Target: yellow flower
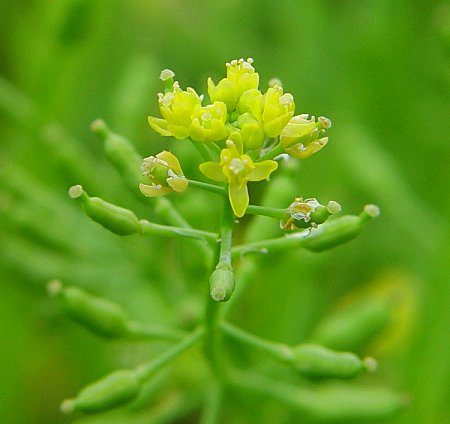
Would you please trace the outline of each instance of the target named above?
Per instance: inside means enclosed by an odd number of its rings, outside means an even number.
[[[276,85],[268,89],[264,96],[264,103],[262,115],[263,127],[265,134],[269,137],[277,137],[293,116],[295,108],[294,97],[289,93],[283,94],[282,86]]]
[[[217,101],[210,105],[203,107],[196,105],[192,114],[192,119],[189,130],[189,134],[192,139],[199,142],[218,141],[225,139],[228,134],[228,130],[225,124],[227,119],[227,112],[226,105],[222,102]]]
[[[189,137],[189,130],[191,123],[191,116],[195,108],[201,106],[201,97],[196,93],[194,89],[188,87],[186,91],[182,91],[177,81],[173,85],[173,90],[163,94],[159,92],[158,97],[160,112],[164,119],[149,116],[148,121],[150,125],[155,131],[164,136],[173,136],[178,139],[183,139]]]
[[[200,165],[200,170],[204,175],[213,180],[223,182],[227,182],[229,200],[235,215],[240,218],[244,215],[249,203],[249,198],[247,185],[248,181],[260,181],[268,178],[272,172],[277,169],[278,163],[272,160],[268,160],[254,163],[248,155],[243,154],[242,142],[239,136],[232,135],[234,141],[228,139],[226,143],[227,147],[221,151],[220,163],[212,162],[206,162]]]
[[[326,129],[331,127],[331,121],[327,118],[321,116],[316,123],[314,115],[309,119],[307,113],[293,117],[281,132],[279,141],[289,155],[299,159],[306,159],[324,147],[328,141],[328,137],[319,137],[324,134]]]
[[[163,151],[155,156],[151,156],[144,159],[141,168],[143,175],[149,177],[153,185],[140,184],[139,187],[140,191],[147,197],[154,197],[167,194],[173,191],[178,192],[182,192],[186,190],[188,185],[188,181],[183,174],[180,164],[175,155],[168,151]]]
[[[246,60],[242,59],[232,61],[226,64],[227,70],[227,77],[222,79],[216,86],[210,77],[208,80],[208,93],[212,102],[216,101],[220,101],[225,103],[230,114],[235,109],[240,97],[246,90],[258,88],[259,82],[259,76],[252,65],[253,59],[249,58]]]

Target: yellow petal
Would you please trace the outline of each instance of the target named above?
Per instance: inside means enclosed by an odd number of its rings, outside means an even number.
[[[248,177],[250,181],[260,181],[265,179],[269,177],[271,173],[277,169],[278,165],[277,161],[269,160],[258,162],[254,163],[254,168]]]
[[[226,178],[222,171],[222,167],[220,164],[215,162],[210,161],[208,162],[202,163],[199,167],[200,171],[206,176],[211,179],[215,181],[225,182]]]
[[[172,136],[172,133],[169,131],[168,126],[168,122],[164,119],[163,119],[150,116],[148,118],[148,122],[152,129],[164,136]]]
[[[156,155],[156,157],[162,160],[168,164],[169,169],[170,169],[178,176],[182,176],[183,174],[180,164],[176,156],[170,152],[168,151],[163,151]]]
[[[148,197],[155,197],[167,194],[173,191],[170,187],[163,187],[159,185],[151,185],[153,186],[143,184],[139,184],[139,188],[142,194],[143,194]]]
[[[183,192],[187,189],[188,185],[188,180],[184,177],[171,177],[166,179],[166,181],[171,188],[176,192]]]
[[[249,198],[247,186],[246,184],[236,184],[232,183],[228,185],[228,192],[230,203],[236,217],[240,218],[244,215],[249,203]]]
[[[306,159],[323,148],[328,143],[328,137],[325,137],[318,140],[316,140],[307,146],[306,147],[301,144],[297,144],[291,147],[286,149],[286,151],[289,155],[298,159]]]

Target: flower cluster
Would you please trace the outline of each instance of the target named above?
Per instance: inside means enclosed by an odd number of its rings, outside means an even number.
[[[248,181],[260,181],[268,178],[278,165],[275,160],[278,155],[285,153],[298,159],[305,159],[318,151],[327,144],[328,138],[324,136],[325,130],[331,126],[331,121],[324,117],[316,118],[307,114],[295,115],[295,103],[292,94],[284,92],[280,82],[274,78],[264,94],[259,88],[259,76],[253,65],[253,58],[234,60],[226,64],[227,75],[216,84],[210,77],[207,82],[207,88],[210,104],[203,105],[204,97],[191,88],[183,90],[178,82],[173,80],[175,73],[166,69],[160,75],[166,86],[165,93],[158,93],[159,108],[163,118],[150,116],[148,120],[151,127],[162,136],[171,136],[177,139],[188,139],[203,144],[210,156],[218,155],[215,161],[207,161],[200,165],[200,171],[207,177],[215,181],[226,183],[230,202],[235,215],[240,218],[245,214],[249,201],[247,185]],[[164,177],[161,185],[158,178],[152,175],[154,167],[151,160],[151,166],[144,166],[145,172],[152,180],[153,186],[141,185],[141,191],[147,196],[157,196],[173,191],[184,191],[188,185],[178,164],[175,168],[168,167],[172,172],[171,181]],[[172,183],[180,185],[181,189],[173,188]],[[162,152],[166,157],[168,152]]]

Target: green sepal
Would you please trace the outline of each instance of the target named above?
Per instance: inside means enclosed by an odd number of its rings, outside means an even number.
[[[70,188],[69,193],[70,197],[78,200],[86,214],[93,220],[114,233],[123,236],[141,232],[141,228],[139,220],[133,212],[107,202],[97,197],[89,197],[80,185],[77,185]]]

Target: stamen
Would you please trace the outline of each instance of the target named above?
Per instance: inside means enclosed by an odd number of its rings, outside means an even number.
[[[163,81],[165,81],[169,79],[174,77],[175,75],[175,74],[172,70],[168,69],[165,69],[161,71],[160,75],[160,79]]]

